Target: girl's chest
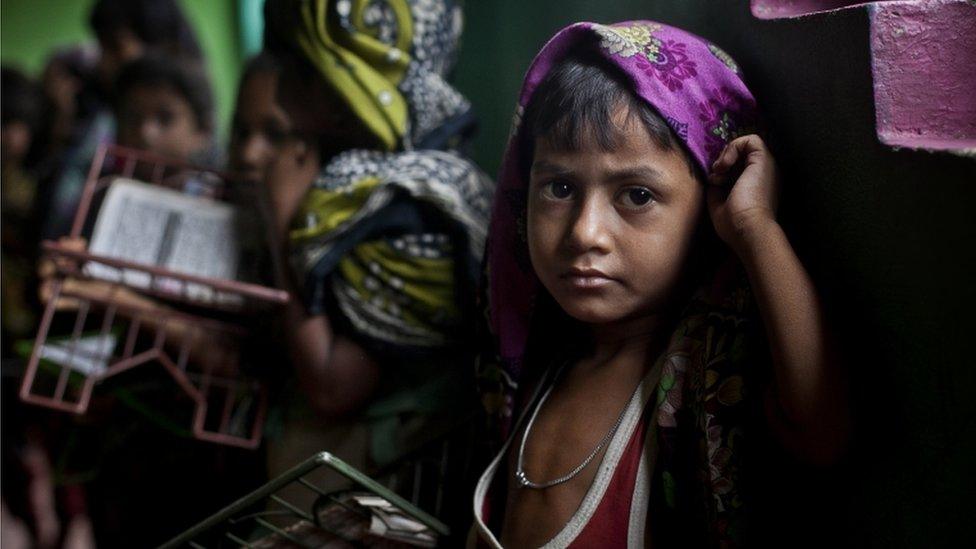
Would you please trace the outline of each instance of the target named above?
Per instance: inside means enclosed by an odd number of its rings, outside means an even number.
[[[507,466],[503,468],[507,490],[505,518],[502,530],[502,544],[507,547],[541,546],[560,532],[575,514],[589,491],[600,468],[610,440],[616,431],[630,395],[598,390],[578,391],[569,386],[560,392],[558,388],[542,401],[542,406],[528,411],[530,420],[516,433],[505,459]]]

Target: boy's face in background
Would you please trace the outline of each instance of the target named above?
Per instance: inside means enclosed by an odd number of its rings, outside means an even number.
[[[243,174],[249,181],[260,181],[278,149],[290,134],[290,122],[285,112],[275,101],[276,88],[278,78],[274,72],[256,72],[248,77],[242,84],[234,117],[230,149],[230,166],[233,171]]]
[[[199,124],[190,104],[175,90],[167,86],[152,86],[138,85],[129,89],[121,100],[118,118],[118,141],[121,145],[148,151],[182,161],[186,161],[206,147],[209,135]]]
[[[612,119],[620,132],[620,146],[613,152],[604,151],[592,136],[585,136],[579,150],[556,150],[543,139],[537,139],[529,183],[527,226],[530,257],[537,277],[564,311],[574,318],[589,324],[603,324],[663,312],[680,281],[703,210],[703,185],[696,180],[680,150],[663,150],[651,138],[637,116],[628,117],[625,108],[617,108]]]

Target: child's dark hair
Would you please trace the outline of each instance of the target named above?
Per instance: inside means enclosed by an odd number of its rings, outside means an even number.
[[[536,138],[541,138],[556,149],[575,151],[579,149],[587,138],[592,138],[601,149],[611,152],[618,147],[621,135],[613,120],[614,110],[620,106],[626,106],[628,118],[636,116],[656,144],[666,150],[680,150],[693,173],[698,174],[690,156],[655,109],[634,94],[630,77],[590,47],[570,54],[555,65],[536,89],[525,110],[524,125],[519,144],[523,161],[522,170],[527,173],[531,166]]]
[[[214,127],[214,102],[209,82],[201,67],[194,63],[160,55],[147,55],[124,66],[117,77],[115,89],[116,105],[117,111],[128,92],[137,87],[169,87],[185,99],[192,109],[198,128],[211,133]]]
[[[281,68],[281,64],[277,57],[270,52],[263,51],[254,56],[246,63],[242,73],[241,81],[243,82],[255,74],[266,74],[264,73],[276,74],[280,72]]]
[[[202,58],[202,53],[192,28],[184,16],[176,0],[98,0],[91,10],[89,21],[91,27],[100,40],[109,40],[122,29],[128,29],[141,41],[151,48],[159,50],[169,54],[198,60]]]

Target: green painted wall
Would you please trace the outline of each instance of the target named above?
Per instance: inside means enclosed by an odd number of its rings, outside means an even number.
[[[87,25],[88,15],[93,0],[4,0],[0,6],[0,58],[4,65],[12,65],[35,75],[39,73],[53,48],[95,40]],[[213,84],[218,107],[218,118],[221,129],[226,130],[233,106],[238,76],[243,61],[238,42],[237,0],[181,0],[185,13],[196,32],[207,59],[207,65]]]
[[[221,127],[226,131],[233,110],[239,74],[243,61],[238,42],[237,25],[238,18],[235,0],[181,0],[187,16],[194,27],[207,57],[208,68],[214,84]]]
[[[13,65],[28,72],[36,74],[43,68],[43,64],[51,49],[60,46],[77,43],[95,39],[86,26],[86,21],[92,0],[4,0],[0,6],[0,58],[5,65]]]

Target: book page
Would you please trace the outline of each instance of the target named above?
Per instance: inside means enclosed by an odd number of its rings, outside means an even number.
[[[88,251],[95,255],[105,256],[168,269],[175,272],[217,279],[237,279],[240,251],[236,210],[232,205],[206,198],[189,196],[174,190],[120,177],[111,184],[97,218]],[[84,270],[89,276],[123,283],[140,288],[179,292],[185,283],[176,279],[159,277],[153,282],[148,273],[130,269],[119,269],[96,263],[88,263]],[[185,292],[191,298],[205,301],[226,300],[231,296],[217,296],[209,287],[198,284],[188,284]]]

